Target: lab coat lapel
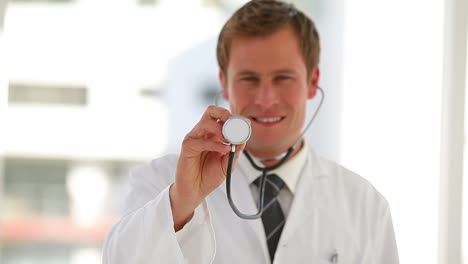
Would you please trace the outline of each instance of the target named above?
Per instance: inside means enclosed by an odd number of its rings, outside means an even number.
[[[237,169],[232,172],[231,179],[231,192],[233,201],[238,209],[245,214],[255,214],[258,210],[252,195],[249,184],[247,178],[242,170]],[[262,250],[266,259],[269,259],[268,246],[267,248],[266,237],[261,218],[253,220],[245,220],[240,218],[231,210],[229,210],[233,217],[237,218],[245,225],[249,226],[249,227],[255,235]],[[226,203],[228,203],[227,199],[226,190],[226,184],[225,182],[220,186],[223,191],[226,198]]]
[[[329,178],[320,158],[311,148],[310,148],[307,160],[297,184],[295,195],[287,221],[280,240],[280,244],[287,244],[294,236],[295,232],[306,232],[311,230],[319,223],[325,222],[332,225],[331,221],[335,221],[332,215],[333,202],[329,192],[328,183]],[[316,220],[320,218],[320,222]]]

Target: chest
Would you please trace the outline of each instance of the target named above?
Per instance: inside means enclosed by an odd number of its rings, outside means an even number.
[[[286,263],[358,263],[362,264],[365,258],[361,250],[357,248],[355,242],[360,230],[351,230],[345,223],[336,220],[342,213],[337,211],[339,207],[331,194],[326,193],[327,183],[319,183],[308,193],[298,192],[293,203],[279,242],[275,257],[275,264]],[[215,263],[270,263],[262,220],[242,220],[234,214],[228,203],[224,192],[215,192],[209,200],[209,208],[211,213],[216,242],[216,252]],[[246,186],[245,190],[239,187],[234,193],[237,198],[235,202],[243,212],[255,213],[256,207],[250,191]]]

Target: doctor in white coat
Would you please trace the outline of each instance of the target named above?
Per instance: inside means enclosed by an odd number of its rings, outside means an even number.
[[[255,182],[261,172],[253,168],[243,152],[244,148],[257,163],[267,167],[276,164],[279,160],[267,160],[282,154],[300,138],[305,119],[307,99],[316,97],[319,78],[319,36],[312,21],[292,5],[272,0],[249,1],[231,17],[222,29],[218,42],[217,52],[223,95],[230,104],[230,111],[216,106],[208,107],[198,124],[185,136],[180,154],[164,156],[133,170],[130,179],[131,189],[122,218],[111,230],[104,245],[103,263],[110,264],[151,263],[259,263],[313,263],[394,264],[399,263],[389,206],[384,197],[366,180],[333,162],[323,159],[303,139],[284,164],[268,173],[278,175],[278,184],[267,181],[267,188],[278,190],[267,203],[262,219],[244,220],[235,215],[226,199],[225,180],[230,147],[225,145],[221,130],[222,124],[232,115],[242,115],[250,120],[252,127],[252,138],[245,144],[238,146],[234,160],[236,167],[232,174],[232,196],[240,211],[252,214],[256,212],[258,191]],[[275,210],[277,217],[271,217],[267,210]],[[273,228],[268,228],[274,221],[278,221]]]

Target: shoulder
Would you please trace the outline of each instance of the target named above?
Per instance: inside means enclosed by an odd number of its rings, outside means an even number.
[[[372,183],[360,175],[333,161],[324,158],[314,153],[317,162],[321,168],[322,173],[328,178],[334,193],[337,198],[342,201],[347,203],[351,206],[363,206],[357,208],[365,208],[370,209],[369,207],[379,208],[382,209],[388,207],[388,203],[385,197],[376,189]]]
[[[174,178],[176,168],[179,155],[177,154],[168,154],[154,159],[149,162],[140,165],[136,167],[131,170],[130,183],[133,185],[138,183],[142,183],[155,185],[155,187],[164,187],[172,183]]]
[[[132,169],[132,174],[140,174],[138,175],[152,174],[160,172],[164,172],[169,171],[175,169],[175,167],[177,163],[179,155],[177,154],[167,154],[165,155],[154,159],[149,162],[139,165]]]
[[[391,216],[389,204],[385,197],[368,180],[356,173],[335,162],[320,158],[321,165],[325,174],[324,178],[328,179],[328,192],[329,196],[333,202],[333,206],[337,219],[340,219],[339,227],[353,235],[357,244],[362,245],[366,244],[370,241],[374,241],[376,236],[381,232],[383,227],[388,227],[391,223]]]

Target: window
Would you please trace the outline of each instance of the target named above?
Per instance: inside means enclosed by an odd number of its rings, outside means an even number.
[[[9,84],[8,101],[10,103],[33,104],[50,104],[73,105],[86,105],[87,101],[87,89],[83,86],[58,85],[52,84],[53,85],[32,83],[16,83],[14,82]]]
[[[6,158],[4,165],[4,197],[3,216],[32,215],[55,215],[64,216],[69,214],[69,198],[66,188],[66,178],[68,166],[66,161],[46,160],[18,159]]]
[[[141,6],[153,6],[157,5],[159,1],[157,0],[138,0],[138,4]]]
[[[77,0],[10,0],[10,2],[27,3],[65,3],[74,2]]]

